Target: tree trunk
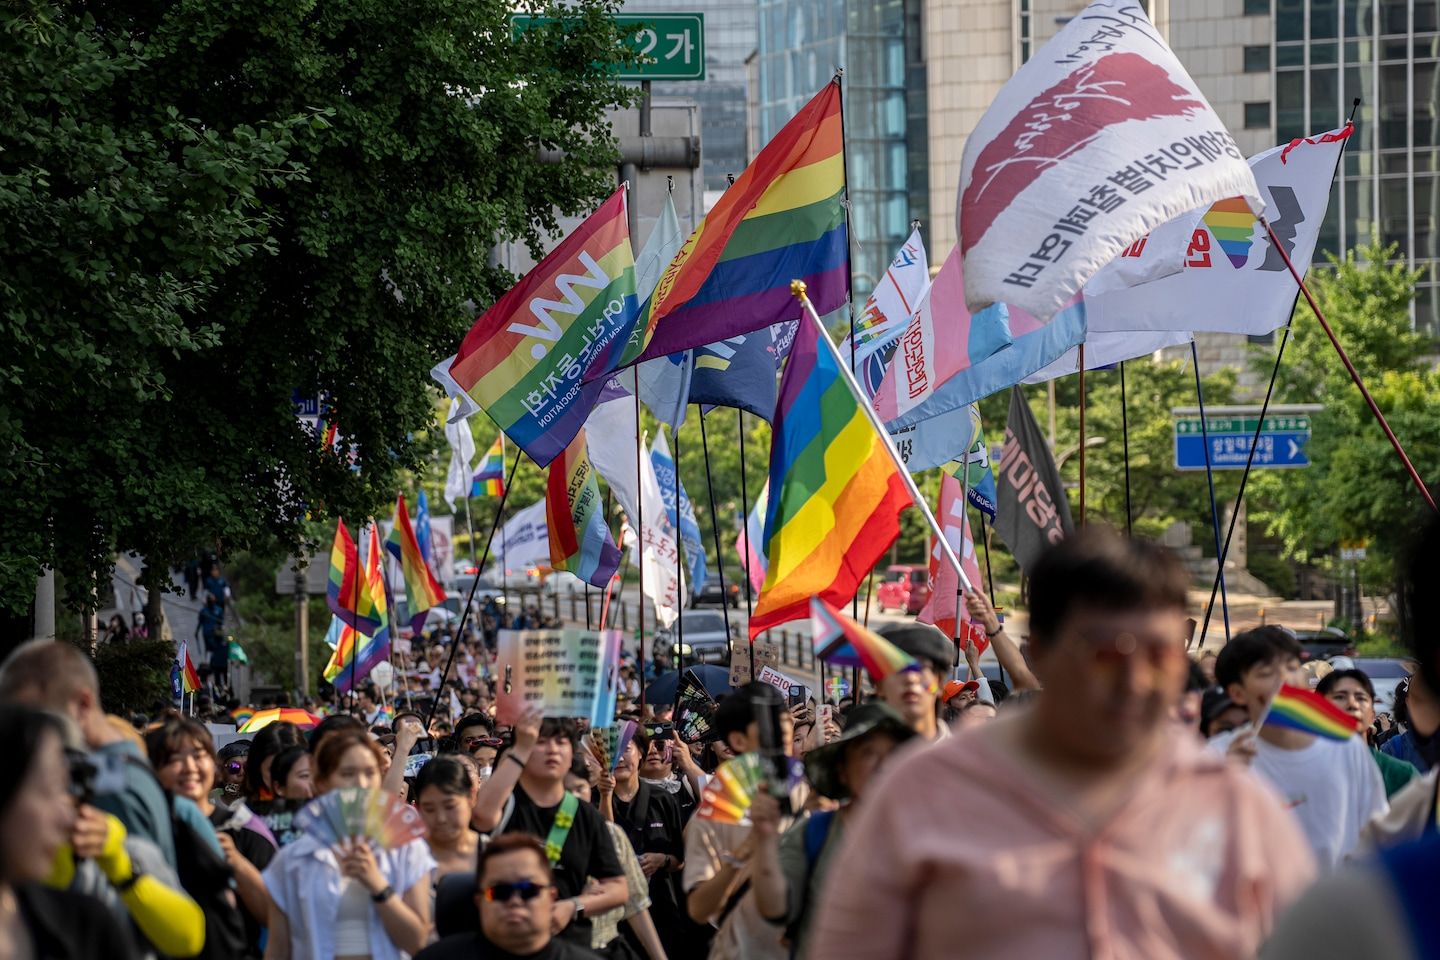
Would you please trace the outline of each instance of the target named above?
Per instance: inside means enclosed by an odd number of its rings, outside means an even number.
[[[155,570],[148,563],[140,579],[148,592],[144,609],[147,629],[152,640],[166,639],[170,636],[165,621],[163,602],[164,591],[169,586],[169,579],[163,570]]]

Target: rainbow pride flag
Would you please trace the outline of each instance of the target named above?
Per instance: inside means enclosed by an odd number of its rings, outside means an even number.
[[[546,466],[567,447],[584,422],[604,386],[604,381],[582,382],[583,374],[594,364],[607,365],[633,327],[638,307],[635,291],[634,259],[629,237],[625,189],[620,189],[472,325],[449,369],[450,377],[539,465]]]
[[[406,585],[407,600],[412,616],[412,625],[417,631],[423,624],[426,613],[433,607],[441,605],[445,598],[445,592],[424,560],[402,493],[397,498],[392,527],[386,539],[386,548],[399,562]]]
[[[819,597],[813,597],[810,604],[813,648],[818,659],[839,666],[863,667],[877,683],[895,673],[920,667],[918,662],[889,641],[838,610]]]
[[[594,586],[604,588],[618,568],[622,555],[614,543],[604,517],[603,504],[595,471],[588,457],[586,431],[582,428],[561,456],[549,465],[546,494],[546,518],[552,567],[569,571]]]
[[[804,279],[817,312],[823,315],[845,305],[849,292],[848,238],[844,211],[845,179],[840,86],[832,80],[776,134],[704,218],[663,273],[616,363],[610,369],[720,341],[800,316],[800,308],[789,292],[792,279]],[[600,375],[594,367],[587,377]]]
[[[768,560],[766,578],[749,626],[752,639],[769,627],[808,615],[811,598],[819,596],[837,607],[853,597],[861,581],[899,536],[899,513],[911,502],[903,477],[839,369],[829,348],[819,346],[817,324],[801,320],[782,379],[773,426],[764,552]]]
[[[1292,729],[1331,740],[1346,740],[1356,733],[1358,724],[1357,719],[1341,710],[1324,697],[1311,691],[1284,684],[1272,701],[1264,720],[1264,724]]]
[[[480,462],[472,477],[471,497],[486,496],[502,496],[504,492],[505,461],[504,454],[503,432],[495,440]]]
[[[325,679],[333,685],[338,693],[349,693],[354,680],[364,680],[378,663],[389,658],[391,632],[381,562],[381,549],[377,528],[371,524],[363,577],[363,593],[370,597],[370,605],[376,612],[380,624],[369,637],[346,625],[342,630],[335,650],[323,673]]]
[[[182,641],[177,659],[181,668],[180,673],[183,693],[194,693],[201,689],[201,681],[195,666],[188,652],[188,644]]]

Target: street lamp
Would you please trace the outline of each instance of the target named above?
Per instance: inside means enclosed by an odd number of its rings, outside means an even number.
[[[1056,468],[1058,472],[1065,462],[1072,456],[1078,452],[1080,448],[1076,445],[1068,448],[1059,454],[1056,459]],[[1087,449],[1099,446],[1107,442],[1107,438],[1100,436],[1091,436],[1086,439],[1084,445]]]

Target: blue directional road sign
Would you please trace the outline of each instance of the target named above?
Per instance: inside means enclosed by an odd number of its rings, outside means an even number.
[[[1206,438],[1209,443],[1211,469],[1245,469],[1252,442],[1256,442],[1257,416],[1212,416],[1206,418],[1203,432],[1200,417],[1177,417],[1175,421],[1175,465],[1178,470],[1204,470],[1206,466]],[[1266,417],[1256,445],[1253,468],[1264,469],[1307,467],[1309,463],[1305,448],[1311,435],[1310,416],[1302,414],[1279,414]]]

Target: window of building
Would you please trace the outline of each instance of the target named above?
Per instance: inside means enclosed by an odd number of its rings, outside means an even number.
[[[1261,15],[1268,15],[1270,12],[1270,0],[1244,0],[1244,15],[1248,16]]]
[[[1270,112],[1271,106],[1269,101],[1260,101],[1258,102],[1248,102],[1244,104],[1244,129],[1264,129],[1270,126]]]
[[[1259,73],[1268,72],[1270,68],[1270,47],[1266,45],[1244,46],[1244,73]]]

